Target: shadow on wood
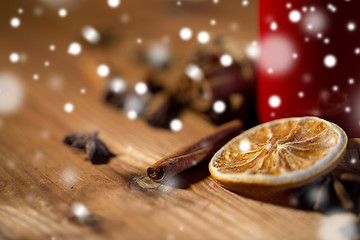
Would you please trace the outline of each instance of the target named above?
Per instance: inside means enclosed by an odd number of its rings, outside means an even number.
[[[170,186],[174,188],[184,189],[188,189],[191,185],[196,183],[199,182],[205,178],[210,175],[208,168],[208,162],[203,162],[198,165],[188,169],[166,180],[162,183],[163,185]]]

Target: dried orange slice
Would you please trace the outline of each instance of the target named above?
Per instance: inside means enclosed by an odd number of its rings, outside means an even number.
[[[212,176],[222,185],[227,188],[235,191],[239,191],[255,189],[282,190],[300,186],[311,181],[320,176],[332,170],[339,162],[347,144],[347,137],[344,131],[336,125],[325,120],[315,117],[304,117],[300,118],[291,118],[281,119],[259,125],[244,132],[231,140],[226,144],[214,155],[209,164],[209,169]]]

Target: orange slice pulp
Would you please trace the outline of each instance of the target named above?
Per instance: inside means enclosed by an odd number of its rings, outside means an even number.
[[[339,162],[347,144],[347,137],[344,131],[336,125],[325,120],[315,117],[303,117],[301,118],[291,118],[281,119],[259,125],[246,131],[232,139],[217,152],[210,161],[209,168],[211,175],[222,185],[231,190],[237,191],[261,189],[272,190],[283,190],[300,186],[311,181],[320,176],[332,170]]]

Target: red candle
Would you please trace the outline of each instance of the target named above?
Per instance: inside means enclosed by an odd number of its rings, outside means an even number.
[[[286,0],[261,0],[260,5],[260,15],[259,15],[261,51],[258,69],[258,109],[260,121],[265,122],[279,118],[312,115],[327,119],[336,123],[344,129],[350,137],[360,137],[360,1],[356,0],[328,1]]]

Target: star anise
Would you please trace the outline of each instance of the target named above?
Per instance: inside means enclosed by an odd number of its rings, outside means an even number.
[[[94,164],[102,164],[107,163],[110,159],[111,158],[115,156],[108,148],[104,143],[103,141],[98,138],[98,132],[91,133],[89,132],[82,132],[78,133],[75,133],[67,135],[63,140],[64,143],[71,146],[73,148],[82,149],[86,152],[88,156],[87,158]]]
[[[302,187],[293,196],[294,203],[297,207],[319,211],[324,211],[339,208],[356,213],[360,213],[360,142],[353,139],[348,139],[348,144],[343,158],[333,171],[321,178],[317,179],[313,182]]]
[[[340,207],[348,211],[352,211],[356,213],[360,213],[360,175],[355,173],[349,172],[345,172],[338,174],[330,173],[323,178],[315,182],[300,189],[298,193],[293,196],[295,200],[296,199],[298,207],[310,209],[318,211],[324,211],[328,210],[332,208],[336,208]]]

